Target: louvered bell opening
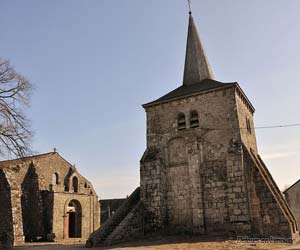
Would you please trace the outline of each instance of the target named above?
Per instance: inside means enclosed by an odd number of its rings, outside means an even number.
[[[181,130],[186,129],[186,123],[185,116],[184,114],[180,114],[178,117],[178,130]]]
[[[196,112],[191,112],[190,122],[190,126],[191,128],[195,128],[199,127],[199,122],[198,113]]]

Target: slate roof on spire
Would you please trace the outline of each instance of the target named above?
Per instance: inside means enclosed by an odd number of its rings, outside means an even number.
[[[189,18],[188,32],[187,41],[186,52],[184,72],[183,85],[191,85],[200,82],[205,79],[214,79],[214,76],[208,61],[204,48],[202,44],[195,24],[192,16],[190,13]]]
[[[203,47],[200,40],[193,18],[190,12],[189,19],[188,33],[187,40],[186,53],[184,75],[183,84],[179,87],[165,95],[154,101],[143,105],[145,107],[153,105],[159,103],[175,99],[180,98],[186,97],[197,93],[214,89],[236,85],[238,83],[224,83],[216,81],[215,80]]]

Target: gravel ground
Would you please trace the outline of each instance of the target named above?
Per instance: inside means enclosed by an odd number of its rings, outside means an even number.
[[[300,250],[300,245],[281,244],[271,243],[258,243],[254,244],[246,243],[238,243],[235,241],[206,242],[185,241],[179,242],[173,242],[169,240],[158,240],[146,241],[144,240],[131,243],[118,245],[110,247],[95,248],[93,249],[106,250],[257,250],[285,250],[287,249]],[[54,244],[46,245],[38,244],[33,245],[29,245],[18,247],[12,249],[19,250],[72,250],[70,249],[78,250],[82,249],[88,250],[82,245],[60,244],[62,245]]]

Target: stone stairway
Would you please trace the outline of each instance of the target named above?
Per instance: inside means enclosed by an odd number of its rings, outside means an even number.
[[[124,202],[117,210],[114,214],[114,215],[109,218],[106,223],[93,233],[91,235],[87,241],[86,243],[86,247],[93,247],[100,246],[108,244],[107,239],[108,241],[108,238],[110,243],[113,239],[112,238],[112,233],[116,230],[129,214],[139,206],[140,202],[140,188],[138,187]]]
[[[253,151],[249,150],[244,146],[244,151],[252,160],[269,189],[272,192],[273,196],[280,208],[283,213],[288,220],[293,230],[293,239],[297,241],[299,239],[299,235],[298,230],[296,218],[295,218],[288,205],[272,176],[267,168],[265,164],[259,155],[254,153]]]

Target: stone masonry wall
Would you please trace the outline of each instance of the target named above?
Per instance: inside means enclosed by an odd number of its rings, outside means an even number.
[[[228,231],[234,235],[248,235],[251,231],[251,225],[249,201],[248,196],[247,189],[247,185],[245,175],[245,169],[241,145],[232,145],[229,151],[230,153],[227,158],[227,194],[228,210],[229,222],[230,222]]]
[[[62,239],[67,238],[65,229],[64,225],[66,224],[66,219],[67,207],[71,200],[75,200],[79,202],[81,206],[82,211],[81,212],[82,216],[81,229],[81,237],[87,239],[92,232],[99,228],[99,223],[95,221],[94,214],[100,212],[99,210],[95,210],[95,202],[98,202],[93,195],[80,195],[64,193],[54,193],[53,217],[53,231],[58,239]]]
[[[263,179],[256,166],[247,153],[244,153],[245,164],[248,187],[251,209],[252,229],[252,233],[255,234],[265,236],[276,236],[281,237],[292,238],[293,232],[290,225],[288,220],[285,216],[280,208],[277,203],[274,196]]]
[[[19,170],[14,168],[11,169],[3,168],[2,169],[0,165],[1,185],[2,191],[5,191],[2,193],[1,210],[2,217],[0,220],[3,224],[1,222],[2,229],[2,233],[4,229],[4,233],[2,239],[2,243],[5,242],[9,245],[15,245],[24,241],[23,226],[22,221],[21,198],[21,191],[19,186],[15,178],[15,175]]]
[[[153,232],[161,230],[166,222],[166,207],[165,203],[166,197],[166,178],[165,167],[162,162],[161,153],[159,150],[154,147],[147,149],[147,150],[142,158],[141,163],[140,173],[141,179],[141,199],[144,203],[144,205],[147,209],[145,211],[145,232]]]
[[[11,193],[11,189],[9,184],[6,178],[6,176],[2,169],[0,169],[0,199],[1,203],[0,210],[0,248],[5,246],[6,245],[12,245],[13,243],[13,221],[12,214]]]
[[[206,232],[223,233],[228,231],[231,220],[244,224],[249,220],[246,197],[240,193],[245,193],[245,182],[241,176],[243,172],[234,171],[237,176],[232,176],[233,168],[239,168],[243,164],[241,158],[239,162],[233,161],[239,166],[233,166],[232,156],[228,153],[233,143],[241,140],[239,130],[233,129],[239,127],[239,121],[235,107],[236,103],[235,88],[228,88],[217,91],[213,91],[180,100],[176,100],[146,108],[147,116],[147,147],[156,149],[161,152],[161,165],[165,166],[165,185],[156,178],[163,175],[158,169],[155,175],[151,175],[151,169],[155,169],[155,163],[141,164],[141,191],[146,194],[141,199],[147,204],[146,211],[155,211],[155,206],[159,200],[163,209],[158,211],[166,211],[164,221],[156,222],[161,225],[165,224],[168,231],[200,233]],[[197,111],[199,115],[199,128],[190,128],[189,120],[191,111]],[[182,112],[186,117],[186,130],[177,130],[177,115]],[[153,192],[145,189],[147,179],[147,185],[156,185],[157,189]],[[235,218],[228,216],[234,211]],[[227,200],[230,193],[232,200]],[[163,185],[157,186],[158,181]],[[162,204],[164,199],[167,204]],[[227,185],[231,182],[232,186]],[[153,228],[152,224],[149,228]]]
[[[249,106],[246,102],[245,98],[237,88],[236,91],[236,103],[237,115],[239,124],[241,140],[244,144],[249,150],[252,149],[253,151],[257,153],[258,152],[256,138],[254,126],[253,111],[251,110]],[[251,130],[249,132],[247,129],[247,120],[249,121]]]
[[[41,193],[39,189],[39,179],[34,164],[30,164],[27,172],[21,185],[22,193],[21,200],[23,228],[25,237],[25,240],[29,241],[38,237],[44,237],[45,233],[43,213],[44,209],[43,204]]]
[[[260,172],[257,171],[245,157],[242,145],[257,154],[257,148],[254,128],[253,115],[254,109],[237,85],[200,93],[196,95],[166,102],[146,107],[147,117],[147,148],[141,162],[141,198],[145,205],[145,212],[146,216],[145,225],[146,232],[160,230],[170,233],[178,233],[242,235],[258,234],[260,235],[291,236],[290,225],[282,210],[281,206],[274,198],[270,189],[275,187],[267,185]],[[191,111],[197,111],[199,118],[199,127],[193,129],[190,125]],[[177,120],[179,114],[185,114],[186,128],[179,130]]]

